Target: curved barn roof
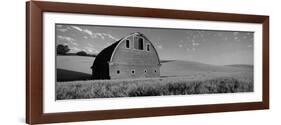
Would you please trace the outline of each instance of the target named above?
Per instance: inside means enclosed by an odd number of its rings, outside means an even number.
[[[133,33],[127,36],[122,38],[109,46],[104,49],[96,56],[93,66],[95,65],[102,64],[106,63],[111,61],[112,55],[113,55],[116,48],[117,47],[118,47],[121,41],[132,35],[139,35],[143,37],[149,41],[150,42],[150,40],[148,40],[148,38],[141,33],[137,32],[135,33]],[[157,52],[156,50],[156,52],[158,59],[158,60],[160,64],[159,56]],[[151,46],[155,49],[153,45]]]
[[[95,63],[105,63],[110,61],[112,54],[114,51],[116,47],[122,39],[120,39],[120,40],[111,45],[104,49],[97,55],[95,59],[94,64],[95,66]]]

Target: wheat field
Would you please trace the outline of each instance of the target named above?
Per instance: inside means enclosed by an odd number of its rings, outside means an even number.
[[[100,98],[125,97],[148,96],[178,95],[201,94],[224,93],[249,92],[253,92],[253,81],[249,79],[245,79],[241,77],[229,77],[225,76],[227,77],[222,77],[210,79],[202,80],[191,80],[188,78],[183,77],[155,78],[138,79],[118,80],[106,80],[84,81],[60,82],[56,85],[56,100],[71,99],[77,99]]]
[[[61,63],[57,63],[57,70],[56,95],[56,100],[73,99],[104,98],[123,97],[152,96],[177,95],[202,94],[226,93],[247,92],[253,92],[253,66],[217,66],[188,61],[170,61],[162,62],[162,66],[160,68],[160,78],[145,78],[131,79],[109,80],[91,80],[91,72],[90,67],[94,58],[90,57],[68,56],[57,56]]]

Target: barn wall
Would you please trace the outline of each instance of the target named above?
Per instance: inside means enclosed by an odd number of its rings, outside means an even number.
[[[112,64],[114,65],[110,65],[110,71],[109,69],[111,79],[115,79],[130,78],[145,78],[156,77],[160,77],[160,67],[157,65],[135,65],[117,64]],[[117,70],[119,70],[120,71],[118,75]],[[135,73],[132,73],[132,71],[133,69]],[[147,72],[144,71],[146,70]]]
[[[123,42],[122,40],[115,50],[110,63],[110,75],[111,79],[128,78],[150,77],[160,77],[160,64],[156,50],[151,46],[153,46],[150,42],[145,39],[144,40],[144,49],[142,50],[135,49],[134,41],[138,40],[139,39],[137,38],[141,36],[136,36],[133,35],[126,38],[130,40],[130,48],[126,48],[126,43],[124,38]],[[147,44],[151,45],[149,51],[147,51]],[[132,70],[136,70],[134,74],[133,75]],[[121,71],[119,72],[121,73],[117,74],[117,70]],[[145,72],[145,68],[146,70],[148,72]]]

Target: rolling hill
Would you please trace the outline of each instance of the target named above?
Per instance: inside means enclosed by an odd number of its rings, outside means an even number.
[[[162,63],[161,70],[161,76],[169,76],[178,75],[176,76],[184,75],[188,75],[196,73],[209,72],[235,72],[244,71],[248,71],[252,70],[248,67],[246,68],[235,66],[221,66],[206,64],[197,62],[187,61],[183,61],[175,60],[177,61],[172,61],[164,63]]]
[[[195,62],[190,61],[170,60],[163,60],[165,61],[161,61],[160,74],[161,77],[188,77],[193,79],[197,79],[213,77],[227,76],[231,75],[231,76],[239,74],[239,75],[247,73],[248,74],[252,74],[253,67],[245,65],[235,65],[219,66],[206,64]],[[92,62],[93,64],[95,58],[93,57],[79,56],[57,56],[57,64],[56,62],[57,72],[58,76],[57,77],[58,81],[63,81],[82,80],[86,80],[91,78],[91,70]]]

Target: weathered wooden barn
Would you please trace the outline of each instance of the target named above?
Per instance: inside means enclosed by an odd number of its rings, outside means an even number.
[[[159,57],[157,52],[151,41],[146,38],[143,34],[136,32],[138,33],[133,33],[123,38],[104,49],[98,54],[92,66],[92,73],[93,79],[116,79],[137,78],[160,77],[160,66],[161,66]]]

